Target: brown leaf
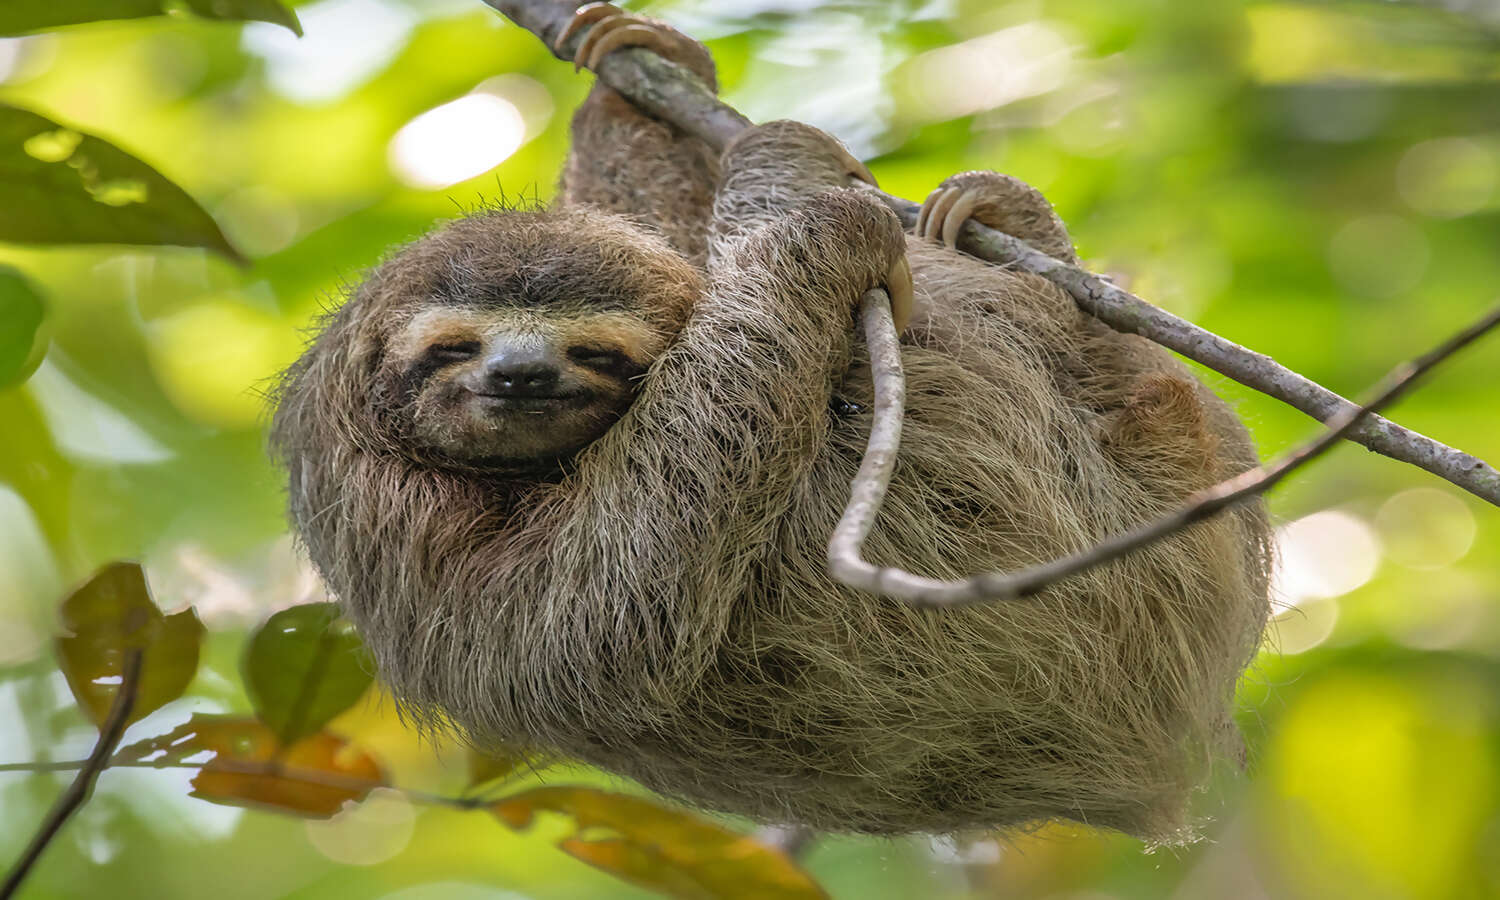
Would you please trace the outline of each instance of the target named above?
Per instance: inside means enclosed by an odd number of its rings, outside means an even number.
[[[194,715],[188,722],[169,733],[125,747],[115,756],[118,762],[179,764],[205,753],[212,754],[192,780],[192,796],[226,805],[262,808],[313,818],[328,818],[340,811],[345,802],[361,800],[373,788],[386,785],[385,776],[375,759],[332,733],[319,732],[283,747],[270,727],[253,718]]]
[[[811,900],[828,896],[812,878],[784,854],[745,836],[693,815],[642,798],[583,787],[545,787],[523,792],[493,803],[489,809],[512,829],[528,827],[538,812],[547,811],[568,815],[574,821],[574,833],[558,842],[558,847],[578,859],[635,884],[686,900],[772,897]]]
[[[64,601],[61,612],[64,634],[56,640],[60,667],[81,709],[97,725],[106,719],[121,681],[125,650],[138,647],[144,651],[141,680],[129,721],[135,721],[181,695],[196,673],[204,628],[191,609],[164,618],[152,600],[139,564],[118,562],[105,567]]]

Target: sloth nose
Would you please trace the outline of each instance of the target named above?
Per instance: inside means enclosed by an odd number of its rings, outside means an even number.
[[[552,357],[545,349],[505,348],[488,357],[483,365],[486,390],[497,395],[515,397],[532,397],[547,396],[554,393],[560,380],[560,371]]]

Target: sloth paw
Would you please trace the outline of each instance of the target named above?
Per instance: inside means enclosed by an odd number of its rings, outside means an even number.
[[[1014,177],[986,171],[972,171],[951,176],[929,195],[921,208],[914,231],[919,238],[940,241],[950,247],[955,247],[960,230],[968,218],[1026,241],[1038,250],[1065,262],[1076,261],[1071,241],[1063,224],[1044,197],[1035,189]]]
[[[838,161],[847,175],[864,182],[874,187],[878,187],[878,183],[875,177],[864,163],[852,154],[840,140],[820,130],[814,129],[823,137],[830,151]]]
[[[581,28],[590,27],[574,54],[575,71],[584,67],[595,71],[603,59],[615,50],[630,47],[649,49],[666,59],[689,69],[713,86],[715,81],[712,58],[701,45],[662,22],[626,13],[609,3],[597,2],[580,7],[554,42],[554,49],[560,51]]]
[[[751,159],[753,165],[784,170],[792,177],[804,181],[810,177],[825,187],[844,187],[848,182],[840,180],[840,176],[852,177],[873,186],[878,186],[875,178],[868,168],[836,138],[816,127],[792,120],[773,120],[747,129],[732,139],[725,151],[726,165],[733,167],[736,159]]]

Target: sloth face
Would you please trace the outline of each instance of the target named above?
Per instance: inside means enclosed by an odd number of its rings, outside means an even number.
[[[565,459],[602,435],[629,407],[640,379],[665,346],[666,337],[629,307],[615,304],[565,303],[539,307],[454,305],[436,301],[415,313],[388,343],[382,373],[401,406],[409,438],[425,449],[435,450],[467,465],[505,467]]]

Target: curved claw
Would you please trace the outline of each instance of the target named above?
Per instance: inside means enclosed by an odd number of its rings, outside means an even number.
[[[607,2],[593,2],[578,8],[573,17],[555,40],[553,45],[554,51],[559,51],[574,34],[580,29],[612,15],[618,15],[622,14],[618,8]],[[575,54],[575,72],[577,68],[576,60],[580,54]]]
[[[978,193],[971,191],[966,191],[961,193],[957,200],[947,212],[942,227],[942,240],[945,245],[955,249],[959,233],[966,221],[979,203],[980,197]]]
[[[921,238],[931,240],[939,239],[942,226],[946,221],[948,211],[962,193],[960,189],[953,187],[936,189],[925,201],[919,215],[916,231],[916,235]]]
[[[672,48],[656,29],[626,16],[599,23],[586,37],[575,58],[575,66],[580,59],[589,70],[596,70],[600,62],[613,51],[627,46],[648,48],[665,57],[670,57]]]
[[[914,288],[912,274],[909,262],[906,256],[902,255],[892,267],[887,276],[886,289],[890,299],[893,320],[898,335],[904,331],[911,318],[914,305]]]

